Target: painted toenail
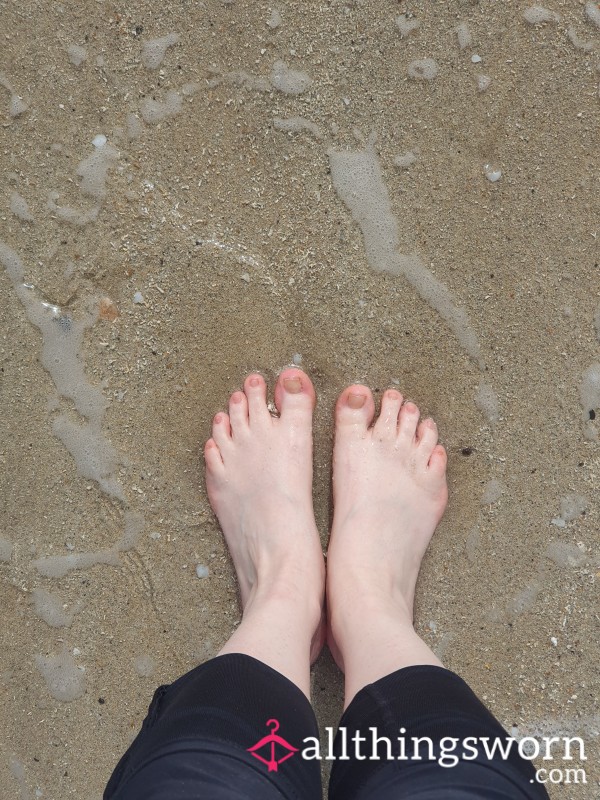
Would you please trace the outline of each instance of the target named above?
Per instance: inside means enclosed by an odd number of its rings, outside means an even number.
[[[366,401],[366,394],[352,393],[348,395],[347,402],[349,407],[353,409],[358,409],[363,407]]]
[[[283,380],[284,387],[286,391],[293,394],[300,393],[302,389],[302,384],[300,378],[289,378]]]
[[[257,377],[252,377],[249,382],[250,384],[250,386],[255,387],[259,386],[260,383],[260,379]]]

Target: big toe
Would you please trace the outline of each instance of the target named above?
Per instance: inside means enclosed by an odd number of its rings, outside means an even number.
[[[297,420],[304,420],[310,423],[312,412],[316,403],[316,394],[310,378],[301,370],[297,368],[288,368],[280,374],[276,384],[274,394],[275,404],[283,420],[287,418],[293,418]]]
[[[336,428],[339,435],[342,431],[355,432],[363,435],[370,425],[374,415],[375,407],[372,393],[368,387],[358,384],[353,384],[345,389],[338,398],[336,405]]]

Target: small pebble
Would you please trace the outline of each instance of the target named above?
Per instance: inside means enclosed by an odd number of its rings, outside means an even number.
[[[196,567],[196,574],[198,578],[203,579],[208,577],[209,573],[208,567],[204,565],[198,564]]]
[[[487,179],[491,182],[495,182],[499,181],[502,176],[502,172],[498,169],[494,169],[489,163],[484,166],[484,172]]]
[[[556,637],[551,637],[550,641],[554,647],[557,647],[558,643],[558,641]]]
[[[482,57],[480,55],[476,54],[474,54],[471,58],[472,63],[479,63],[482,61]]]
[[[240,277],[243,282],[249,283],[250,281],[250,276],[248,272],[244,272],[246,273],[242,273]]]
[[[161,534],[159,532],[155,531],[154,531],[150,533],[150,538],[154,540],[157,540],[161,538]]]
[[[302,362],[302,355],[299,353],[294,353],[293,358],[292,356],[292,361],[296,366],[300,366]]]
[[[144,303],[144,299],[143,295],[140,291],[136,291],[133,297],[133,300],[134,304],[142,304]]]
[[[107,143],[107,138],[106,136],[102,134],[97,134],[92,141],[93,146],[97,148],[99,148],[103,146]]]

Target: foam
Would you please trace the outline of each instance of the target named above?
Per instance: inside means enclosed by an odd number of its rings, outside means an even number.
[[[126,119],[126,130],[128,139],[133,140],[138,138],[144,133],[144,124],[134,113],[128,113]]]
[[[56,201],[59,199],[59,193],[55,191],[48,192],[47,208],[63,222],[76,227],[84,227],[95,221],[98,217],[101,206],[98,205],[87,211],[79,211],[67,206],[59,206]]]
[[[470,532],[466,540],[465,547],[468,560],[472,563],[476,560],[476,554],[481,538],[481,532],[479,526],[475,525]]]
[[[457,36],[459,47],[462,51],[468,47],[472,44],[472,38],[470,30],[467,24],[462,22],[457,25],[455,29]]]
[[[121,500],[125,499],[121,485],[114,475],[118,462],[118,453],[100,429],[107,404],[101,389],[87,381],[80,356],[84,334],[96,321],[98,313],[97,308],[77,320],[61,313],[58,307],[41,301],[34,290],[24,285],[24,268],[17,254],[0,240],[0,262],[5,268],[13,284],[14,291],[24,307],[28,319],[42,333],[42,348],[40,361],[52,379],[60,395],[72,401],[76,410],[86,421],[81,424],[73,422],[64,414],[57,417],[53,423],[53,431],[73,455],[79,475],[96,480],[106,494]]]
[[[475,403],[477,407],[485,416],[492,425],[498,421],[500,416],[498,399],[496,393],[490,385],[485,383],[481,383],[478,388],[475,398]]]
[[[69,653],[64,652],[57,656],[48,656],[36,655],[35,663],[45,680],[50,693],[55,699],[64,702],[68,702],[80,697],[85,692],[85,677],[83,671],[78,668],[73,658]]]
[[[111,548],[94,552],[74,553],[45,557],[34,560],[33,565],[39,573],[47,577],[59,578],[75,570],[84,569],[99,565],[120,566],[119,552],[126,552],[135,548],[145,527],[145,518],[140,512],[129,511],[124,514],[124,531],[120,540]]]
[[[125,552],[135,548],[145,527],[145,516],[139,512],[129,511],[124,514],[124,532],[122,538],[117,544],[117,550]]]
[[[99,146],[95,146],[93,152],[79,163],[76,169],[76,175],[81,178],[80,189],[86,195],[100,201],[106,196],[106,183],[108,170],[115,166],[120,152],[107,143]]]
[[[26,781],[24,764],[14,757],[11,757],[9,761],[9,766],[12,773],[18,784],[20,793],[20,800],[32,800],[31,795],[28,790]]]
[[[278,60],[274,63],[271,75],[271,82],[274,88],[286,94],[293,95],[297,95],[307,90],[312,83],[312,79],[305,72],[294,70],[289,67],[282,60]]]
[[[4,73],[0,73],[0,84],[10,93],[10,97],[8,109],[9,116],[14,118],[24,113],[29,107],[27,103],[14,90],[11,84]]]
[[[156,664],[153,658],[148,655],[142,655],[134,658],[134,667],[136,672],[143,677],[151,677],[155,670]]]
[[[0,537],[0,562],[8,562],[11,560],[13,551],[13,544],[8,540]]]
[[[496,478],[492,478],[487,484],[480,500],[481,505],[490,505],[496,503],[500,498],[506,489],[501,482]]]
[[[80,67],[87,59],[87,51],[84,47],[73,44],[67,48],[67,52],[69,57],[70,62],[76,67]]]
[[[598,431],[596,426],[590,417],[590,411],[595,412],[600,409],[600,362],[594,362],[583,374],[580,389],[580,399],[583,410],[584,438],[589,441],[598,441]]]
[[[50,626],[55,628],[66,627],[70,627],[73,621],[75,613],[79,608],[78,606],[67,613],[60,597],[41,588],[37,588],[32,592],[35,614]]]
[[[526,9],[523,14],[523,17],[526,22],[532,25],[542,24],[552,22],[560,22],[560,15],[545,8],[539,5],[535,5]]]
[[[96,481],[105,493],[124,502],[125,498],[121,485],[115,475],[119,462],[118,452],[107,439],[97,424],[89,423],[78,424],[73,422],[65,415],[60,415],[52,422],[52,430],[55,436],[59,439],[74,458],[77,472],[81,477]]]
[[[21,195],[13,191],[10,196],[10,209],[18,218],[24,222],[34,222],[34,218],[29,210],[27,202]]]
[[[511,600],[507,606],[507,610],[515,615],[519,615],[532,609],[539,595],[541,588],[539,584],[535,582],[528,585]]]
[[[323,135],[320,127],[316,124],[302,117],[281,118],[277,117],[273,119],[273,125],[275,129],[285,132],[298,133],[306,131],[314,135],[316,139],[321,139]]]
[[[268,19],[266,24],[272,29],[276,29],[280,26],[282,22],[282,18],[281,13],[277,10],[273,9]]]
[[[566,522],[570,522],[585,512],[588,507],[588,501],[584,496],[573,493],[561,498],[560,511],[560,517]]]
[[[71,553],[67,555],[61,555],[51,556],[35,559],[32,563],[33,567],[43,576],[55,578],[60,578],[72,571],[82,569],[86,569],[98,565],[108,565],[117,567],[121,565],[119,557],[115,550],[101,550],[101,551],[81,553]]]
[[[587,2],[585,6],[585,13],[589,21],[590,21],[598,27],[600,28],[600,8],[596,2]]]
[[[560,567],[581,567],[587,560],[584,548],[572,543],[556,540],[549,543],[546,548],[544,555]]]
[[[476,77],[478,90],[481,92],[486,91],[489,87],[492,81],[491,77],[481,74]]]
[[[363,235],[367,261],[373,270],[404,277],[424,300],[444,319],[470,357],[483,369],[485,365],[480,354],[480,346],[475,331],[471,328],[467,314],[457,306],[447,287],[433,275],[418,255],[403,255],[398,252],[399,244],[398,222],[394,216],[379,161],[372,146],[360,151],[342,151],[328,150],[333,185],[338,195],[348,208],[354,220],[359,226]]]
[[[394,165],[404,169],[407,169],[417,161],[418,157],[417,152],[410,150],[402,155],[398,155],[394,157],[393,161]]]
[[[396,25],[400,32],[402,39],[420,27],[420,21],[406,14],[404,14],[397,17],[395,21]]]
[[[178,43],[181,37],[176,33],[170,33],[164,36],[151,40],[144,43],[141,56],[142,64],[148,69],[157,69],[162,62],[166,54],[167,49]]]
[[[236,86],[258,91],[270,91],[272,87],[270,81],[266,78],[253,75],[243,70],[238,70],[227,73],[223,75],[216,75],[207,82],[208,87],[212,88],[218,85],[223,80]]]
[[[427,80],[429,81],[435,79],[439,73],[439,68],[436,61],[431,58],[425,58],[412,61],[408,66],[407,70],[410,77],[417,80]]]
[[[579,37],[574,27],[570,26],[567,30],[567,35],[569,39],[575,48],[583,51],[584,52],[589,52],[593,51],[596,47],[596,43],[593,41],[586,42]]]
[[[140,112],[144,121],[149,124],[156,124],[162,121],[178,114],[182,107],[182,98],[176,90],[168,90],[165,96],[165,100],[162,103],[151,98],[145,98],[142,103],[140,108]]]

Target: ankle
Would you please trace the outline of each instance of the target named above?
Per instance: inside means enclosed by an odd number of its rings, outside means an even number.
[[[318,589],[318,584],[310,591],[307,586],[298,586],[295,581],[285,578],[261,585],[258,581],[251,591],[243,611],[244,618],[256,615],[262,615],[269,625],[268,619],[286,617],[289,621],[290,628],[304,631],[311,637],[321,620],[323,609],[323,591]]]
[[[384,596],[375,589],[368,592],[357,593],[350,602],[341,603],[337,601],[330,604],[328,610],[329,627],[334,638],[342,651],[344,642],[358,639],[367,641],[373,634],[382,630],[392,631],[397,628],[404,630],[408,628],[413,630],[413,608],[402,598],[395,599],[388,595]]]

